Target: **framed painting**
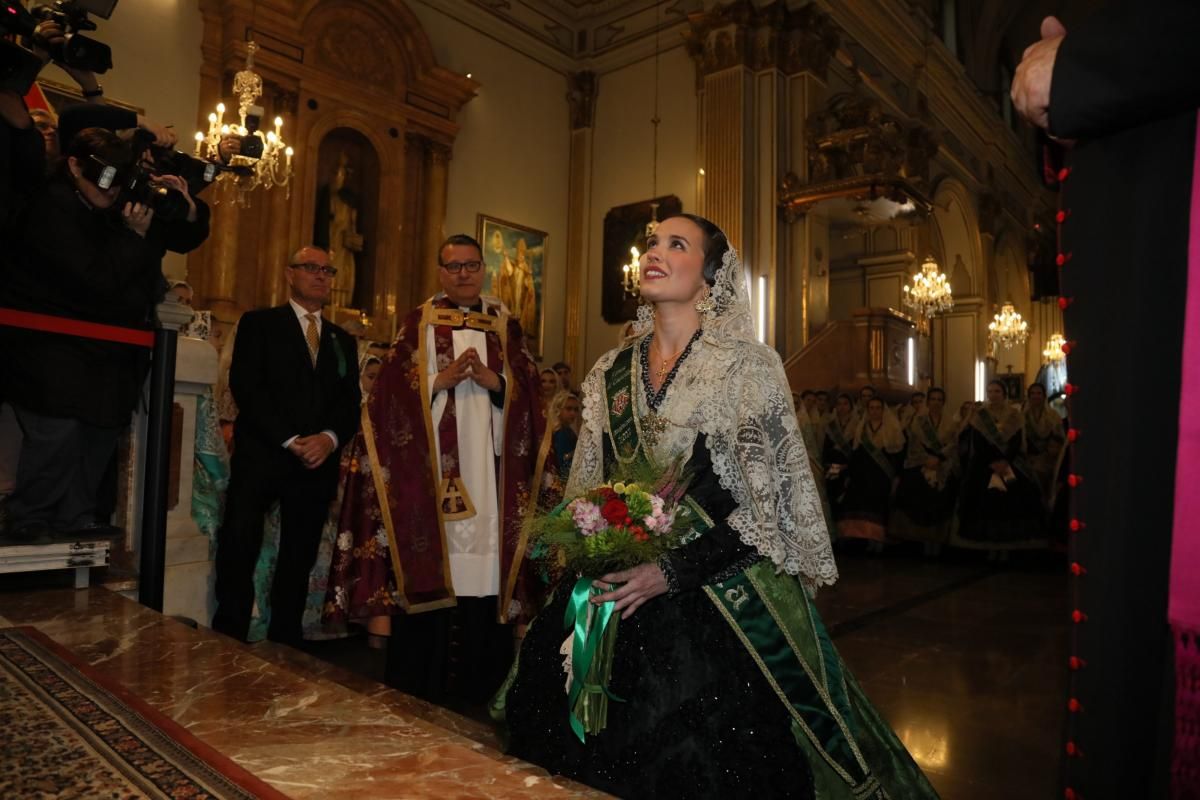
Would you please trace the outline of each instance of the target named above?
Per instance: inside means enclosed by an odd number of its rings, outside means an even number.
[[[483,214],[477,216],[477,237],[483,248],[485,276],[483,292],[498,297],[520,323],[530,350],[535,357],[540,359],[543,353],[544,321],[544,281],[548,233]]]
[[[610,324],[619,324],[636,318],[638,298],[625,292],[623,284],[624,274],[622,268],[631,258],[630,247],[636,247],[641,252],[645,252],[645,228],[657,205],[657,219],[661,220],[681,212],[682,204],[677,196],[672,195],[611,208],[604,218],[603,231],[602,281],[601,310],[603,319]]]

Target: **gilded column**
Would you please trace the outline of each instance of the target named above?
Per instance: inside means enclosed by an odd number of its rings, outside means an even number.
[[[441,289],[436,268],[439,247],[446,237],[444,227],[446,212],[448,181],[448,164],[451,153],[449,145],[431,141],[426,149],[425,196],[423,227],[425,245],[421,261],[416,265],[424,285],[423,297],[428,297]]]
[[[586,283],[589,205],[595,104],[598,88],[597,76],[589,70],[568,74],[568,96],[571,128],[569,158],[566,291],[563,358],[575,367],[574,374],[580,375],[587,366],[584,362],[586,343],[583,336],[583,310],[586,306]]]
[[[234,322],[240,312],[236,299],[236,280],[240,221],[243,211],[235,201],[233,191],[220,186],[223,197],[212,209],[211,233],[209,242],[212,249],[206,292],[210,307],[221,322]]]
[[[284,303],[286,295],[283,270],[293,252],[305,242],[292,241],[291,224],[294,203],[299,193],[297,180],[293,177],[293,185],[286,187],[274,187],[264,193],[262,199],[266,204],[266,217],[265,240],[260,251],[255,297],[257,307],[272,307]],[[296,129],[295,123],[298,94],[282,89],[275,93],[275,114],[283,119],[284,141],[293,140]]]

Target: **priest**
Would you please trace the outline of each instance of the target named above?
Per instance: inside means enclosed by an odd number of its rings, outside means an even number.
[[[403,317],[395,343],[385,357],[343,476],[345,491],[326,607],[330,619],[359,619],[394,614],[385,677],[391,686],[434,702],[482,704],[500,687],[514,654],[512,622],[528,619],[538,608],[537,580],[526,572],[527,543],[522,526],[540,498],[557,487],[535,366],[518,323],[497,299],[481,296],[484,276],[481,248],[474,238],[461,234],[449,237],[439,250],[438,272],[442,291]]]

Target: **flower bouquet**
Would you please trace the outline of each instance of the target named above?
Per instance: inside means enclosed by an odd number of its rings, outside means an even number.
[[[571,728],[582,742],[587,733],[595,734],[606,728],[608,700],[623,701],[609,690],[618,621],[612,601],[597,605],[590,602],[591,597],[608,591],[593,586],[594,581],[606,574],[657,561],[662,555],[682,543],[693,528],[694,512],[684,501],[686,483],[678,466],[658,476],[647,471],[593,489],[580,496],[566,500],[550,513],[532,522],[531,538],[542,558],[558,571],[575,577],[563,624],[570,633],[563,647]]]

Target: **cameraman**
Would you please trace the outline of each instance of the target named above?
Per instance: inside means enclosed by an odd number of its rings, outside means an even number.
[[[153,210],[137,203],[120,202],[116,188],[102,189],[95,181],[106,166],[122,172],[133,167],[134,150],[111,131],[92,127],[77,134],[49,178],[33,191],[10,241],[9,259],[0,281],[0,307],[124,327],[149,328],[165,285],[160,266],[172,228],[155,225]],[[93,526],[98,484],[139,397],[149,360],[149,351],[132,345],[11,327],[0,327],[0,392],[13,406],[24,435],[16,490],[8,503],[7,539],[36,542],[56,533],[77,532]],[[164,179],[186,193],[184,181],[169,175]]]

